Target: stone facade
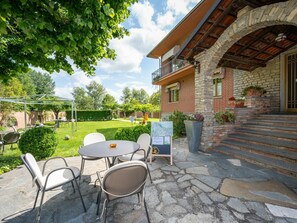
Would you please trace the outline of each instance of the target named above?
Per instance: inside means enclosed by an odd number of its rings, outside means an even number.
[[[258,68],[251,72],[239,70],[234,69],[234,97],[240,97],[242,90],[246,87],[253,85],[257,85],[262,87],[268,92],[264,95],[270,97],[271,111],[278,112],[280,108],[280,57],[278,56],[269,62],[266,67],[262,68]]]
[[[241,38],[254,31],[269,26],[285,24],[297,26],[297,0],[291,0],[289,1],[281,2],[249,10],[239,16],[235,22],[227,28],[212,47],[204,52],[196,56],[195,59],[200,65],[200,72],[195,74],[195,111],[203,114],[205,118],[202,136],[201,150],[205,151],[213,145],[213,134],[214,130],[213,115],[212,81],[211,76],[218,64],[220,60],[228,49]],[[273,94],[274,90],[269,93]]]

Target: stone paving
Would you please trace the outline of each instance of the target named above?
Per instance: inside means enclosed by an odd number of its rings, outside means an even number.
[[[152,173],[153,183],[147,180],[145,195],[148,207],[151,223],[227,222],[261,222],[290,223],[297,222],[297,209],[291,208],[283,208],[275,205],[223,195],[220,190],[224,179],[237,179],[250,182],[257,181],[273,180],[282,182],[293,191],[297,192],[297,180],[251,164],[219,154],[198,153],[194,154],[188,152],[185,139],[174,140],[174,165],[170,166],[169,161],[164,158],[158,158],[149,166]],[[96,178],[96,170],[104,169],[104,161],[87,161],[84,174],[80,182],[80,186],[87,209],[85,214],[77,193],[73,193],[70,184],[46,193],[45,200],[42,210],[41,222],[88,222],[103,222],[96,214],[96,199],[99,187],[94,187],[94,182]],[[24,165],[19,168],[0,176],[0,219],[4,222],[34,222],[37,210],[31,211],[36,193],[36,187],[32,188],[32,180]],[[137,203],[137,196],[132,196],[109,203],[107,222],[114,222],[143,223],[147,222],[143,206]],[[70,165],[80,167],[80,157],[66,158]]]

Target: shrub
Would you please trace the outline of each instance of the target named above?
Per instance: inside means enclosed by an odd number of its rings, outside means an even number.
[[[19,141],[19,148],[23,154],[27,153],[31,153],[37,160],[43,159],[47,157],[49,157],[54,153],[57,146],[57,138],[55,133],[51,128],[43,127],[36,127],[31,129],[30,129],[23,133],[23,134]]]
[[[146,133],[150,134],[150,128],[147,126],[139,125],[133,128],[121,128],[116,131],[115,135],[115,139],[120,140],[126,140],[133,141],[137,141],[138,138],[141,134]]]
[[[112,112],[108,110],[109,111],[77,111],[77,121],[97,121],[112,120]],[[71,120],[71,111],[66,111],[66,116],[67,120]]]
[[[214,116],[214,117],[216,121],[217,122],[222,125],[223,124],[225,124],[225,122],[234,122],[235,120],[235,114],[229,111],[219,111],[221,112],[217,112]]]
[[[188,116],[182,112],[178,111],[174,111],[169,117],[169,121],[172,121],[173,123],[173,131],[175,139],[176,137],[185,136],[186,134],[185,126],[184,121],[188,119]]]

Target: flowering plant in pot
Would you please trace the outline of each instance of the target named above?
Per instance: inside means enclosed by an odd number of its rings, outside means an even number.
[[[188,119],[184,121],[188,143],[188,147],[190,152],[194,153],[198,151],[200,145],[201,139],[202,130],[204,118],[205,117],[201,114],[198,113],[194,114],[190,114],[188,115]]]
[[[221,125],[225,124],[225,122],[234,122],[236,118],[234,113],[227,110],[228,111],[220,111],[216,113],[215,112],[214,118],[218,124],[219,123]]]
[[[234,108],[234,107],[238,108],[240,107],[244,107],[244,99],[240,98],[236,98],[233,96],[228,99],[228,103],[230,106],[230,107]]]
[[[245,97],[257,96],[259,97],[265,94],[266,92],[266,90],[264,88],[257,85],[252,85],[247,87],[242,90],[242,96]]]

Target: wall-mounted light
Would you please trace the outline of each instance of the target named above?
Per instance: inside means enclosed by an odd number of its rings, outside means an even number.
[[[279,33],[277,37],[276,36],[275,41],[280,42],[286,39],[288,37],[283,33]]]

